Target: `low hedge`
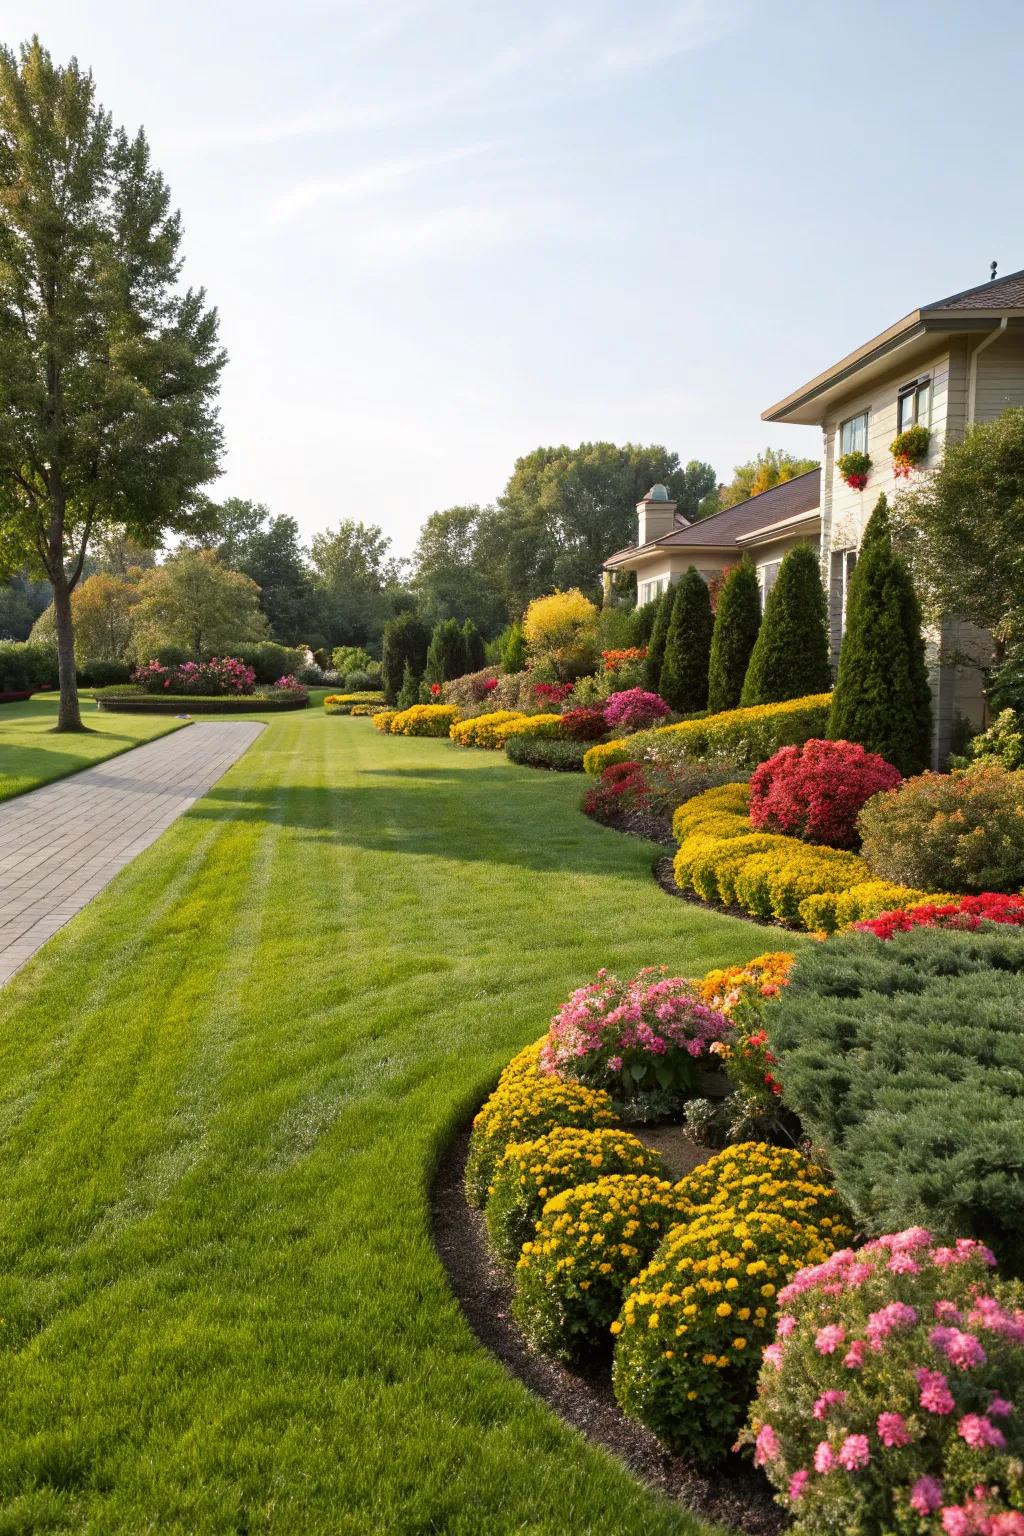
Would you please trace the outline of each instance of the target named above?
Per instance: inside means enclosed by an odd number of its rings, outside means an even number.
[[[586,741],[552,739],[526,735],[518,732],[506,738],[505,751],[510,760],[516,764],[555,771],[574,772],[583,772],[583,760],[588,748]]]
[[[333,715],[350,715],[356,706],[374,704],[384,705],[384,694],[377,690],[343,693],[331,693],[324,696],[323,703],[325,713]]]
[[[458,706],[446,704],[418,704],[394,714],[389,723],[389,734],[416,737],[448,738],[451,726],[459,719]]]
[[[518,729],[529,717],[520,711],[498,710],[455,722],[449,732],[451,740],[460,746],[485,748],[495,750],[502,748],[508,736],[519,733]]]
[[[590,749],[585,764],[586,772],[596,776],[613,763],[631,760],[674,761],[680,757],[701,758],[726,753],[751,768],[771,757],[781,746],[796,745],[827,734],[831,694],[818,694],[779,703],[735,709],[637,733]]]
[[[789,836],[753,831],[748,814],[750,790],[747,784],[729,784],[708,790],[680,806],[673,817],[673,830],[680,843],[673,865],[676,886],[704,901],[740,907],[757,918],[772,919],[816,931],[831,931],[842,924],[873,916],[888,908],[935,899],[932,895],[876,880],[865,860],[851,852],[807,843]]]
[[[987,1242],[1005,1268],[1024,1273],[1024,934],[1018,928],[992,926],[972,932],[917,927],[884,941],[867,932],[851,932],[799,951],[787,984],[765,1018],[789,1104],[813,1144],[823,1147],[840,1191],[867,1228],[880,1233],[922,1223],[948,1239],[970,1235]]]
[[[120,686],[93,691],[99,711],[116,713],[231,714],[279,712],[304,708],[309,704],[308,694],[289,690],[273,695],[257,691],[250,695],[208,696],[159,694],[155,695],[129,692]]]

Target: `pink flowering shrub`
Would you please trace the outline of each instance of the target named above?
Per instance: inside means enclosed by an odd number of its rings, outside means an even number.
[[[291,674],[285,674],[274,682],[273,687],[277,692],[302,693],[307,692],[306,686]]]
[[[750,821],[759,830],[798,837],[810,842],[845,849],[855,849],[860,845],[856,819],[866,802],[881,791],[892,789],[902,781],[899,771],[880,756],[852,742],[811,739],[802,746],[785,746],[756,768],[751,780]]]
[[[710,1045],[729,1036],[733,1027],[724,1015],[701,1001],[690,981],[666,976],[664,967],[642,969],[631,981],[624,982],[602,969],[595,980],[575,990],[554,1016],[539,1057],[541,1072],[607,1089],[618,1106],[628,1106],[637,1119],[676,1106],[698,1090],[700,1064],[715,1065],[707,1059]]]
[[[604,718],[608,729],[619,734],[642,730],[650,727],[670,714],[670,706],[656,693],[637,688],[611,694],[604,705]]]
[[[1024,1288],[993,1279],[993,1254],[973,1239],[938,1245],[924,1228],[913,1228],[872,1241],[858,1250],[842,1249],[814,1268],[801,1270],[780,1292],[775,1342],[765,1350],[748,1436],[797,1533],[942,1533],[946,1536],[1024,1536]]]
[[[187,661],[176,666],[168,667],[154,660],[136,668],[130,680],[147,692],[158,693],[164,691],[174,695],[211,696],[246,695],[253,693],[256,680],[255,670],[236,658],[224,657],[202,662]]]

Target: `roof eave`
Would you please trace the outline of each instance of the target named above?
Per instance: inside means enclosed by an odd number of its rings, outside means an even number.
[[[796,533],[805,527],[809,528],[815,525],[820,525],[821,517],[820,506],[767,526],[737,536],[736,542],[740,547],[770,542],[791,533]]]

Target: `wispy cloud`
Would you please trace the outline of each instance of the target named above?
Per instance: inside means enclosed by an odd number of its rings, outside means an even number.
[[[708,47],[734,32],[742,13],[738,0],[674,0],[659,16],[649,20],[643,27],[622,27],[604,39],[596,39],[592,63],[596,74],[622,75],[651,69],[683,54]]]
[[[274,224],[288,223],[317,206],[326,203],[335,205],[371,199],[423,177],[433,171],[481,155],[488,146],[480,144],[460,147],[433,155],[410,156],[370,164],[351,171],[305,179],[279,196],[270,204],[267,214],[268,221]]]

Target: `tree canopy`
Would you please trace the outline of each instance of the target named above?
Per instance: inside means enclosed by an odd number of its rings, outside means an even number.
[[[784,450],[779,450],[768,447],[753,459],[735,467],[732,481],[725,485],[718,496],[718,508],[726,509],[820,466],[820,460],[798,457]]]
[[[26,562],[52,582],[61,692],[59,729],[82,729],[75,679],[71,594],[82,576],[91,539],[113,524],[147,545],[159,545],[167,529],[186,531],[202,525],[203,489],[217,474],[222,437],[213,405],[225,357],[217,342],[217,318],[201,290],[180,288],[182,224],[142,131],[130,137],[97,102],[93,78],[73,61],[61,68],[35,38],[17,53],[0,47],[0,561],[13,569]]]
[[[239,642],[267,639],[268,626],[259,606],[259,589],[245,574],[227,569],[213,552],[185,548],[143,575],[138,587],[138,601],[133,612],[134,644],[139,660],[163,645],[178,646],[193,655],[216,654]]]
[[[311,542],[310,555],[318,587],[325,598],[322,613],[330,645],[363,644],[380,639],[388,619],[396,612],[405,563],[390,555],[391,543],[380,527],[351,519],[343,519],[335,530],[318,533]]]

